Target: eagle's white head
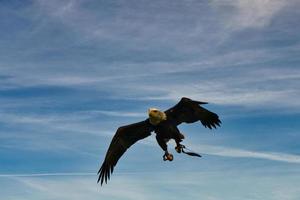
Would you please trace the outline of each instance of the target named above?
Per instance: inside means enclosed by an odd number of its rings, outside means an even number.
[[[162,121],[163,121],[167,119],[167,117],[165,113],[155,108],[149,108],[148,110],[149,120],[152,125],[156,125],[160,123]]]

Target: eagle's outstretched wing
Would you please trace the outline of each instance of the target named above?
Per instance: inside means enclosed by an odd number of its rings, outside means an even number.
[[[106,154],[105,159],[101,167],[98,172],[99,176],[98,180],[97,182],[101,181],[101,186],[105,180],[106,184],[109,178],[110,180],[110,174],[113,173],[113,170],[115,166],[120,158],[125,152],[129,147],[139,140],[143,139],[151,135],[152,127],[148,119],[147,120],[132,124],[125,126],[119,127],[111,142]]]
[[[204,126],[210,128],[208,129],[216,128],[216,126],[220,126],[221,122],[217,114],[211,112],[204,108],[199,105],[202,104],[206,104],[206,102],[203,102],[195,101],[185,97],[183,97],[175,106],[165,111],[166,116],[167,114],[167,119],[171,120],[177,125],[178,125],[184,122],[187,123],[193,123],[200,120],[203,125]]]

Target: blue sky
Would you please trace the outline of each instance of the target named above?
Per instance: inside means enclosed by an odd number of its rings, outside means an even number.
[[[300,102],[300,68],[299,1],[293,0],[228,0],[144,1],[42,0],[2,0],[0,4],[0,179],[1,199],[12,200],[52,200],[56,199],[75,200],[96,198],[118,200],[136,199],[145,200],[161,199],[250,200],[298,200],[300,196],[300,134]],[[175,104],[182,96],[209,102],[205,107],[219,114],[223,124],[221,128],[213,131],[205,129],[201,124],[183,125],[179,127],[186,136],[185,145],[204,156],[200,159],[175,154],[173,142],[169,146],[175,157],[174,162],[162,162],[162,151],[156,143],[153,135],[133,146],[119,162],[109,184],[101,188],[96,183],[96,173],[117,127],[145,119],[148,107],[156,107],[164,110]]]

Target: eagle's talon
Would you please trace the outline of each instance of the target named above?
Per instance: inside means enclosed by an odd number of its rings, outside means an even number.
[[[180,144],[179,144],[175,147],[175,151],[176,149],[177,153],[181,153],[183,149],[184,147],[185,149],[185,146]]]
[[[182,148],[180,146],[176,146],[175,149],[177,153],[181,153],[182,152]]]
[[[168,154],[167,157],[167,158],[169,161],[173,161],[173,155],[172,154]]]
[[[169,153],[165,153],[163,157],[163,160],[166,161],[166,160],[171,161],[173,160],[173,155]]]

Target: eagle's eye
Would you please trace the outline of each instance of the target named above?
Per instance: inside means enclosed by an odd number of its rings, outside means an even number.
[[[153,112],[157,113],[159,111],[155,110]]]

